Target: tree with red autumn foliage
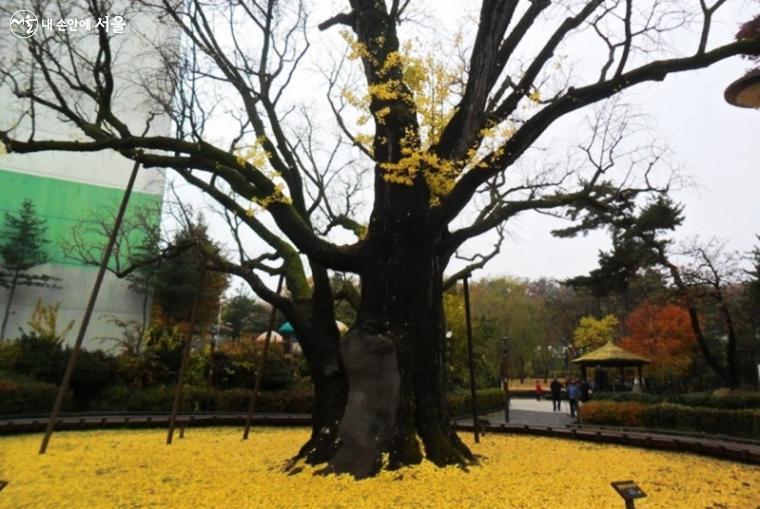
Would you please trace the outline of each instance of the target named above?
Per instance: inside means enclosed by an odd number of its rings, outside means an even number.
[[[690,325],[690,318],[687,310],[675,304],[658,305],[648,301],[644,301],[626,318],[626,325],[629,335],[623,338],[620,343],[621,347],[632,352],[650,358],[652,362],[647,371],[650,377],[661,379],[685,374],[691,366],[696,346],[694,335]]]

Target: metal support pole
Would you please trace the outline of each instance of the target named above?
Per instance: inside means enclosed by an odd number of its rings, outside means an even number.
[[[273,304],[268,329],[265,338],[260,365],[257,374],[245,425],[243,440],[248,440],[252,417],[255,412],[255,408],[257,397],[261,384],[266,360],[277,310]],[[284,281],[284,275],[281,274],[278,283],[276,293],[280,295]]]
[[[38,453],[43,455],[46,451],[60,413],[66,393],[68,390],[75,366],[77,358],[87,330],[107,267],[110,258],[116,241],[134,185],[140,165],[139,161],[135,162],[129,179],[109,238],[102,257],[98,273],[80,326],[58,394]]]
[[[503,386],[502,388],[505,400],[505,423],[510,423],[510,404],[509,381],[509,356],[508,339],[505,335],[502,339],[503,344],[503,348],[501,364],[501,377]]]
[[[196,287],[196,291],[191,310],[189,332],[184,342],[179,372],[177,382],[175,388],[173,403],[167,436],[166,443],[168,445],[172,444],[174,430],[176,422],[176,418],[180,408],[184,380],[189,362],[192,341],[195,330],[195,325],[197,314],[197,309],[199,301],[206,270],[205,265],[205,256],[202,256],[202,265],[198,281]],[[184,428],[181,431],[181,437],[184,438]]]
[[[472,334],[469,293],[468,276],[464,276],[463,280],[465,307],[466,328],[467,334],[468,357],[470,384],[474,434],[475,443],[479,443],[479,428],[477,420],[477,404],[475,384],[474,367],[473,355]]]
[[[216,326],[211,338],[210,345],[209,367],[208,374],[208,387],[213,389],[214,360],[217,337],[220,336],[221,330],[221,324],[223,304],[223,299],[220,298],[218,311],[217,322]]]

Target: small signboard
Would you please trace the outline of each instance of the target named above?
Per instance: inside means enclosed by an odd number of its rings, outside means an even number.
[[[612,486],[625,501],[626,503],[626,507],[634,507],[633,503],[635,499],[647,497],[646,493],[632,480],[627,480],[625,481],[616,481],[611,483]]]

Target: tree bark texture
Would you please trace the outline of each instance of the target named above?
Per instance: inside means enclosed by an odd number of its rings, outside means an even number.
[[[340,343],[340,352],[348,383],[347,405],[338,430],[339,445],[329,465],[335,472],[349,472],[358,477],[371,476],[384,466],[391,469],[421,462],[423,455],[418,439],[422,442],[425,456],[437,465],[464,464],[473,460],[472,454],[459,439],[450,425],[444,390],[444,345],[445,337],[442,301],[442,264],[435,250],[440,233],[430,222],[427,191],[423,185],[407,186],[389,186],[379,178],[377,185],[382,202],[377,202],[368,233],[371,254],[361,275],[362,295],[356,323]],[[382,461],[387,452],[387,465]]]

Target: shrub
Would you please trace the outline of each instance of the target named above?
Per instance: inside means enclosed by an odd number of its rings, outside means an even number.
[[[666,403],[652,405],[636,402],[593,401],[581,406],[581,418],[584,423],[591,424],[622,426],[643,426],[649,428],[678,430],[756,438],[760,438],[760,409],[731,410],[705,407],[691,407]]]
[[[252,349],[244,349],[235,345],[224,344],[224,349],[216,351],[214,355],[214,386],[225,389],[252,387],[255,382],[259,351]],[[267,355],[261,387],[264,390],[283,390],[292,387],[298,380],[301,361],[281,352],[277,349],[271,349]]]
[[[131,388],[123,385],[113,385],[102,390],[100,394],[86,409],[96,411],[138,411],[166,413],[171,409],[174,387]],[[184,385],[182,412],[212,411],[223,412],[246,412],[249,407],[252,390],[240,388],[221,390]],[[258,412],[299,413],[312,413],[313,395],[311,387],[300,387],[294,389],[279,391],[262,391],[258,394],[256,408]],[[503,406],[503,393],[496,388],[478,391],[478,401],[480,414]],[[469,394],[451,394],[447,400],[453,416],[467,415],[471,411]]]
[[[619,403],[604,401],[592,401],[581,405],[581,419],[583,423],[592,424],[622,426],[640,426],[643,424],[642,415],[647,407],[646,404],[639,402],[627,402]]]
[[[593,394],[593,400],[596,401],[631,402],[637,402],[653,404],[664,401],[664,397],[656,394],[636,392],[601,392]]]
[[[307,390],[275,391],[260,393],[257,399],[257,411],[266,412],[281,412],[304,413],[311,413],[313,404],[313,392],[309,389]]]
[[[496,409],[504,407],[504,392],[500,389],[495,388],[491,389],[482,389],[477,391],[477,395],[478,413],[481,414]],[[472,411],[470,392],[465,393],[453,393],[448,395],[448,403],[450,415],[454,417],[469,415]]]
[[[593,398],[596,402],[602,400],[607,401],[624,402],[633,401],[653,404],[665,402],[680,405],[694,407],[702,407],[726,409],[760,409],[760,392],[753,391],[726,390],[722,389],[714,392],[698,392],[670,395],[666,396],[648,393],[621,392],[615,393],[596,393]]]
[[[666,403],[647,407],[642,416],[644,425],[648,427],[672,429],[755,438],[760,438],[760,410],[730,410],[702,407],[688,407]]]
[[[0,369],[11,375],[26,377],[41,382],[51,384],[60,384],[71,354],[71,349],[63,349],[59,341],[51,337],[32,333],[23,333],[16,341],[0,346]],[[86,408],[90,400],[104,388],[117,381],[117,359],[101,351],[93,351],[81,350],[78,356],[76,368],[72,376],[71,385],[74,395],[74,406],[77,410]]]
[[[183,388],[182,399],[182,411],[187,412],[211,412],[217,409],[216,402],[220,391],[216,391],[208,388],[185,385]],[[173,401],[173,387],[172,390],[172,403]]]
[[[240,412],[247,411],[250,401],[252,390],[237,388],[221,391],[220,390],[216,402],[216,410],[222,412]]]
[[[106,354],[102,351],[93,351],[81,350],[77,358],[76,367],[73,373],[70,387],[74,392],[75,404],[76,408],[86,408],[91,400],[105,388],[117,382],[117,362],[115,358]],[[66,350],[66,361],[67,363],[72,350]]]
[[[51,383],[60,383],[66,366],[67,356],[58,341],[53,338],[38,335],[32,332],[23,334],[14,342],[18,349],[14,364],[8,371],[35,379],[42,382]]]
[[[15,367],[21,352],[19,347],[16,342],[8,341],[0,342],[0,373],[6,372],[7,373],[15,372]]]
[[[47,413],[52,409],[57,393],[57,389],[55,385],[33,381],[0,379],[0,414],[6,415],[17,414],[26,414]],[[71,398],[68,394],[64,402],[64,410],[71,407]]]
[[[114,385],[103,390],[98,397],[90,402],[87,409],[97,411],[129,411],[165,413],[171,409],[173,393],[169,387],[156,387],[136,389],[120,385]]]

